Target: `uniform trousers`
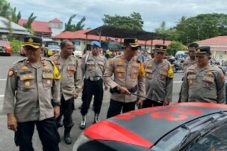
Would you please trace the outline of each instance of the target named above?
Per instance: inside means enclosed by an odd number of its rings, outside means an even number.
[[[103,98],[103,80],[101,79],[96,81],[92,81],[88,79],[85,79],[84,81],[84,85],[82,93],[82,101],[81,112],[82,116],[85,116],[87,113],[90,106],[91,101],[92,99],[93,94],[94,96],[94,104],[93,102],[94,112],[97,114],[99,114],[101,109]]]
[[[73,125],[72,115],[74,108],[74,99],[73,97],[68,100],[65,100],[62,94],[61,101],[60,112],[60,116],[58,117],[57,122],[61,122],[60,121],[62,117],[63,116],[64,116],[63,123],[65,128],[69,128],[70,129],[74,124]]]
[[[112,99],[111,98],[109,108],[107,114],[107,118],[109,118],[119,114],[122,112],[124,113],[130,111],[135,110],[135,107],[136,101],[134,102],[130,102],[128,103],[116,101]]]
[[[145,108],[159,106],[163,106],[163,105],[162,101],[161,103],[150,100],[144,100],[143,103],[142,108]]]
[[[59,151],[59,147],[58,144],[60,140],[59,134],[58,134],[56,122],[54,118],[50,118],[40,121],[35,121],[23,122],[19,122],[17,126],[17,130],[15,133],[15,143],[18,147],[19,145],[19,151],[34,151],[32,144],[32,137],[34,132],[34,128],[36,125],[38,133],[40,139],[43,146],[43,151]]]

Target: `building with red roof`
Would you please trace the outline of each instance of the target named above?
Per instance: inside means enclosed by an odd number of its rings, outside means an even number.
[[[36,36],[44,37],[48,37],[49,38],[58,34],[62,32],[63,26],[63,22],[56,18],[55,18],[50,21],[33,21],[32,26],[32,28],[31,26],[33,32],[34,32]],[[19,21],[19,25],[23,26],[27,21],[26,19],[20,19]]]
[[[218,60],[227,60],[227,36],[219,36],[215,37],[199,41],[196,42],[201,46],[210,46],[211,48],[212,53],[212,57]]]

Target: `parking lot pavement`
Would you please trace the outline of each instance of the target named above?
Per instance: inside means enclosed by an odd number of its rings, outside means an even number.
[[[0,142],[0,150],[5,149],[2,151],[17,151],[18,149],[15,145],[13,141],[14,133],[11,131],[7,129],[6,122],[6,116],[2,114],[2,108],[6,78],[8,69],[12,64],[14,62],[17,60],[23,58],[19,56],[3,57],[0,56],[0,64],[1,62],[0,71],[1,71],[0,76],[0,135],[1,133]],[[71,133],[72,137],[74,143],[80,134],[82,132],[79,128],[79,125],[81,117],[78,107],[81,105],[81,100],[79,97],[76,101],[75,99],[75,105],[76,109],[73,114],[74,124],[74,126]],[[176,73],[174,79],[173,99],[175,103],[178,99],[178,94],[180,89],[181,83],[182,73]],[[102,111],[101,109],[100,119],[105,119],[107,111],[109,104],[110,93],[107,91],[105,91],[103,102]],[[66,145],[63,140],[63,128],[60,128],[59,131],[61,137],[60,148],[61,151],[71,151],[73,147],[73,144],[69,145]],[[42,147],[36,131],[33,137],[33,145],[35,150],[37,151],[41,151]],[[94,117],[93,113],[90,109],[90,111],[88,115],[88,125],[91,125],[93,121],[93,117]]]

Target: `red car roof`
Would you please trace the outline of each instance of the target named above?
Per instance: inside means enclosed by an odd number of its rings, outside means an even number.
[[[91,126],[84,131],[84,134],[88,137],[92,139],[103,140],[116,141],[136,145],[143,147],[148,148],[152,147],[154,143],[160,139],[163,136],[181,125],[198,118],[206,115],[222,111],[227,111],[227,105],[222,104],[202,103],[179,103],[168,106],[165,106],[149,108],[142,109],[133,111],[123,114],[114,117],[100,122]]]

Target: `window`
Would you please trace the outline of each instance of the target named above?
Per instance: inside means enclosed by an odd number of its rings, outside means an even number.
[[[226,151],[227,149],[227,131],[226,133],[227,128],[227,124],[224,125],[212,131],[195,142],[189,146],[186,150],[187,151]]]

